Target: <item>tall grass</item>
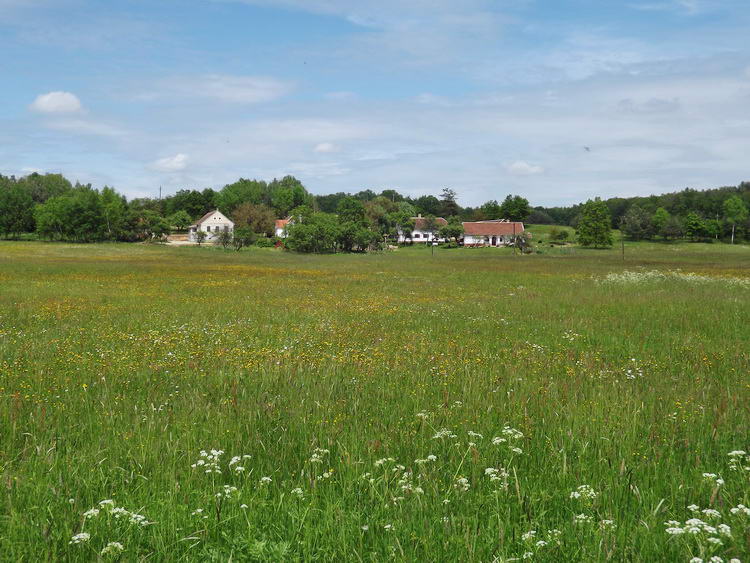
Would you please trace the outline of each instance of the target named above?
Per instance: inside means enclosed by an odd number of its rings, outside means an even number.
[[[750,450],[749,287],[733,280],[750,278],[750,249],[715,245],[628,245],[624,264],[618,251],[559,250],[526,257],[495,249],[437,250],[417,247],[383,255],[300,256],[265,249],[236,253],[210,248],[2,243],[0,249],[0,466],[3,488],[0,507],[0,552],[6,560],[340,560],[585,561],[689,561],[692,557],[748,560],[750,517],[738,505],[750,506],[750,461],[731,451]],[[692,517],[707,524],[696,533],[673,531]],[[700,275],[699,284],[680,275],[642,274],[653,271]],[[719,523],[731,526],[731,537],[720,532]]]

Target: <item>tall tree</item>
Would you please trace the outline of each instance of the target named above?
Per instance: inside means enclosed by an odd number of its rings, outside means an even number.
[[[528,200],[518,195],[508,195],[500,206],[500,212],[504,218],[514,221],[524,221],[529,216],[531,209]]]
[[[724,216],[727,222],[732,225],[731,243],[734,245],[736,224],[745,222],[748,218],[748,208],[739,196],[734,195],[726,199],[723,204],[723,208]]]
[[[7,181],[7,186],[0,185],[0,232],[7,236],[16,236],[22,232],[27,232],[33,230],[34,226],[34,218],[33,213],[34,203],[30,191],[24,186],[16,182]]]
[[[232,215],[236,227],[247,227],[251,229],[253,233],[263,234],[271,237],[274,233],[274,228],[276,215],[270,207],[264,204],[259,204],[243,203],[235,209]]]
[[[587,201],[582,207],[581,212],[581,217],[578,223],[576,231],[579,243],[583,246],[603,247],[612,245],[611,218],[608,207],[598,196],[596,199]]]
[[[669,212],[663,207],[658,207],[654,213],[651,220],[654,232],[661,235],[666,225],[670,218]]]
[[[638,205],[632,205],[624,215],[621,221],[621,228],[624,234],[633,240],[639,240],[651,238],[653,231],[653,226],[650,215]]]
[[[460,207],[457,202],[457,194],[453,189],[446,187],[441,190],[440,205],[440,212],[443,217],[447,218],[455,216],[460,213]]]

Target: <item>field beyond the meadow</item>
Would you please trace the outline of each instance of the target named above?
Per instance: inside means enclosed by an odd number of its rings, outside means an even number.
[[[750,561],[750,448],[750,246],[629,243],[624,263],[618,250],[563,249],[516,257],[511,250],[407,248],[385,254],[309,256],[255,248],[238,253],[217,248],[124,244],[86,245],[0,242],[0,559],[11,561],[106,560],[303,561],[649,561]]]

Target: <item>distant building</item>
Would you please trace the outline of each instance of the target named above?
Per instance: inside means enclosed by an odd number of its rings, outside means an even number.
[[[507,220],[490,220],[486,221],[464,222],[464,246],[490,246],[495,247],[508,245],[512,242],[515,236],[521,235],[524,231],[524,226],[522,222],[511,222]]]
[[[228,218],[217,209],[206,214],[202,217],[193,225],[189,227],[188,241],[197,242],[196,233],[201,231],[206,233],[205,241],[215,241],[221,232],[233,232],[234,228],[234,222]]]
[[[281,238],[286,238],[287,234],[287,228],[291,221],[291,217],[284,219],[277,219],[275,222],[275,236]]]
[[[438,238],[437,231],[442,227],[448,224],[445,218],[439,217],[434,218],[435,222],[435,230],[432,232],[427,230],[428,222],[428,218],[422,217],[421,214],[416,217],[411,218],[414,222],[414,227],[411,232],[405,232],[400,229],[398,231],[398,242],[402,243],[408,240],[415,242],[432,242],[430,241],[444,242],[444,239]]]

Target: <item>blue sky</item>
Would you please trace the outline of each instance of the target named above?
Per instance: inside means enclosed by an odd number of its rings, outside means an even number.
[[[293,173],[314,193],[393,188],[410,195],[437,194],[445,185],[457,190],[461,204],[473,205],[519,192],[536,205],[571,204],[595,196],[628,196],[733,184],[750,179],[750,43],[747,39],[750,9],[745,0],[429,0],[362,2],[354,0],[0,0],[0,173],[22,175],[35,170],[57,172],[98,187],[108,184],[133,198],[185,188],[219,187],[240,177],[269,179]]]

